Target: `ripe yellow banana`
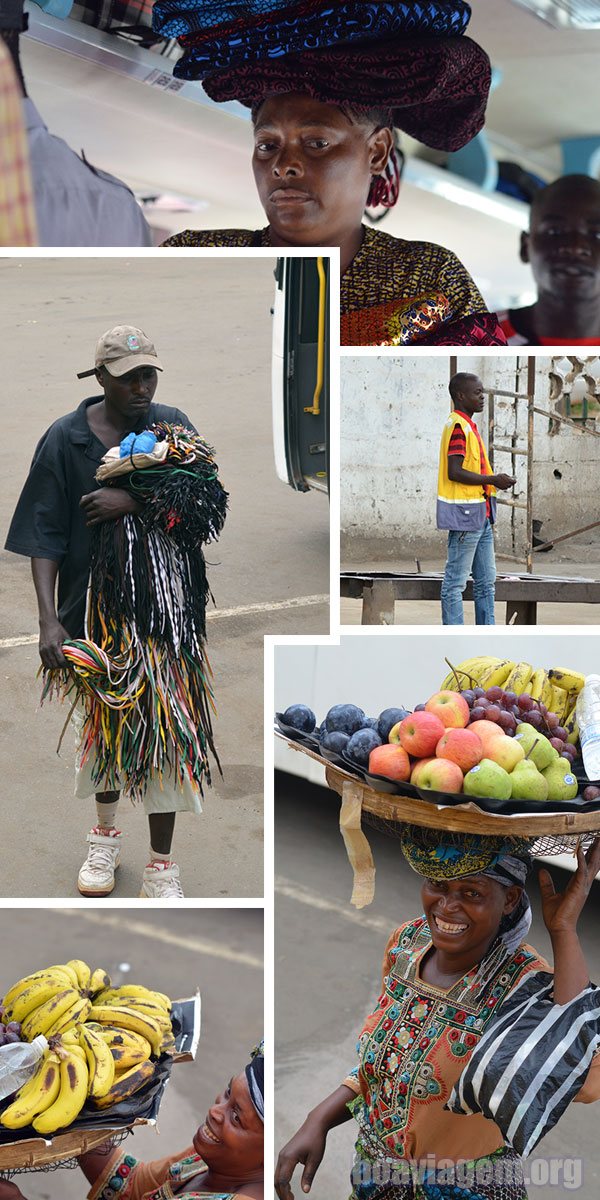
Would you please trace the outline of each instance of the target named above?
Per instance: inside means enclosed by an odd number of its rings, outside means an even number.
[[[89,1076],[88,1094],[94,1098],[98,1098],[106,1094],[110,1089],[114,1081],[115,1069],[115,1062],[110,1049],[104,1040],[90,1028],[84,1025],[81,1029],[81,1040],[87,1057]]]
[[[106,989],[95,998],[94,1003],[107,1004],[124,1002],[124,996],[129,1000],[136,999],[148,1002],[156,1006],[161,1007],[168,1013],[171,1009],[171,1002],[169,997],[162,993],[147,988],[141,985],[127,984],[119,987]]]
[[[4,995],[3,1004],[5,1008],[10,1008],[23,993],[35,984],[41,981],[49,984],[56,983],[56,990],[63,990],[67,987],[72,986],[69,978],[61,967],[52,967],[45,970],[27,976],[15,983]]]
[[[77,999],[58,1021],[53,1024],[46,1032],[47,1037],[52,1036],[61,1035],[75,1027],[76,1025],[84,1023],[91,1010],[91,1001],[87,998],[78,996]]]
[[[456,674],[451,670],[440,686],[440,690],[465,690],[474,685],[479,687],[479,680],[484,671],[489,671],[492,667],[500,665],[501,660],[495,656],[478,656],[464,660],[459,664],[455,664]],[[456,675],[458,675],[459,682],[457,682]]]
[[[79,992],[72,988],[68,988],[60,992],[55,993],[52,997],[36,1008],[22,1021],[22,1035],[26,1041],[31,1041],[37,1036],[41,1034],[47,1035],[58,1031],[53,1027],[62,1020],[64,1016],[80,999]]]
[[[58,1096],[60,1087],[60,1074],[59,1057],[54,1053],[50,1052],[45,1055],[34,1076],[18,1092],[13,1102],[0,1116],[2,1125],[10,1129],[19,1129],[31,1124],[36,1116],[54,1103]]]
[[[114,1002],[107,1005],[107,1007],[126,1007],[155,1018],[163,1028],[171,1030],[171,1020],[170,1016],[162,1006],[149,1002],[145,998],[141,999],[137,997],[125,996],[120,999],[118,1006]]]
[[[546,671],[542,668],[539,668],[534,671],[529,683],[528,692],[534,700],[539,701],[541,697],[543,687],[547,679]]]
[[[23,990],[8,1004],[4,1005],[5,1021],[17,1021],[21,1023],[36,1009],[61,992],[65,990],[66,985],[44,979],[39,979]]]
[[[560,668],[551,668],[548,672],[549,678],[555,686],[567,692],[573,691],[578,694],[582,689],[585,683],[585,675],[568,669]]]
[[[576,701],[572,707],[565,720],[563,725],[568,735],[567,740],[569,744],[576,745],[579,739],[579,729],[576,710]]]
[[[561,722],[565,714],[566,705],[568,704],[568,693],[562,691],[551,683],[552,692],[550,702],[547,706],[550,711],[556,714]]]
[[[110,976],[101,968],[97,968],[92,974],[89,982],[88,989],[93,997],[102,991],[110,988],[111,984]]]
[[[479,677],[478,686],[487,690],[489,687],[503,686],[506,680],[509,676],[514,668],[515,664],[513,660],[502,660],[496,665],[492,666],[488,669],[482,671]]]
[[[517,695],[521,695],[527,691],[529,682],[533,674],[533,667],[528,662],[519,662],[514,665],[512,670],[504,682],[503,686],[505,690],[513,692]]]
[[[54,1103],[33,1120],[32,1124],[38,1133],[45,1135],[54,1133],[69,1126],[76,1118],[83,1107],[87,1097],[89,1075],[87,1063],[75,1053],[69,1052],[60,1064],[60,1089]]]
[[[94,1100],[94,1108],[103,1109],[118,1103],[133,1094],[152,1078],[155,1068],[153,1063],[147,1061],[132,1067],[121,1074],[120,1078],[115,1080],[110,1090],[103,1096]]]
[[[150,1059],[152,1052],[152,1047],[147,1038],[130,1030],[98,1025],[93,1026],[95,1030],[108,1046],[113,1056],[117,1069],[127,1069],[135,1064]],[[89,1021],[84,1028],[90,1028]]]
[[[60,970],[66,974],[74,988],[79,989],[79,981],[77,972],[71,964],[72,963],[66,963],[61,965]]]
[[[553,685],[546,673],[546,678],[543,684],[541,694],[538,700],[542,703],[551,711],[551,704],[553,699],[554,691]]]
[[[155,1017],[124,1006],[102,1006],[96,1005],[93,1009],[94,1020],[100,1023],[131,1030],[147,1038],[151,1045],[153,1054],[158,1057],[161,1051],[164,1030],[161,1024]]]
[[[91,977],[91,969],[83,960],[69,960],[66,966],[74,970],[78,980],[78,986],[80,990],[88,990]]]

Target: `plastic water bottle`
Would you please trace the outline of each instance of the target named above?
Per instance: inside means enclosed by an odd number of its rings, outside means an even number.
[[[48,1049],[48,1043],[44,1035],[39,1035],[30,1043],[17,1042],[6,1044],[0,1047],[0,1100],[17,1091],[31,1078],[40,1060]]]
[[[584,767],[589,780],[600,780],[600,674],[589,674],[586,678],[584,687],[580,693],[577,700],[576,712]]]

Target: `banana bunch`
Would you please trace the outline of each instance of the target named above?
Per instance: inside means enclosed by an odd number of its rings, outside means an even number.
[[[170,1014],[171,1004],[168,996],[137,985],[127,984],[115,989],[109,988],[101,991],[94,999],[89,1020],[109,1028],[136,1034],[148,1042],[154,1057],[172,1051],[174,1044]]]
[[[82,1109],[88,1096],[89,1082],[89,1072],[85,1058],[74,1044],[62,1044],[57,1037],[50,1048],[42,1058],[33,1076],[18,1092],[10,1106],[0,1114],[0,1124],[9,1129],[20,1129],[30,1124],[42,1136],[50,1135],[71,1125]]]
[[[0,1009],[2,1022],[19,1021],[25,1042],[44,1034],[49,1045],[32,1076],[0,1115],[0,1123],[10,1130],[32,1125],[41,1135],[50,1135],[64,1129],[74,1121],[88,1099],[97,1108],[107,1108],[132,1095],[152,1077],[155,1069],[153,1060],[174,1049],[169,996],[131,983],[112,989],[110,977],[101,969],[93,970],[81,960],[70,960],[67,964],[53,966],[24,977],[6,992]]]
[[[579,732],[575,715],[576,700],[585,683],[585,675],[566,668],[536,668],[529,663],[512,661],[491,656],[480,655],[463,661],[450,671],[441,684],[440,690],[465,690],[471,687],[480,687],[486,690],[496,685],[518,696],[526,692],[535,700],[545,705],[548,710],[558,716],[562,726],[568,730],[570,744],[576,744]]]
[[[93,996],[110,985],[110,977],[101,968],[93,972],[82,960],[70,960],[67,964],[53,966],[25,977],[12,986],[6,993],[3,1000],[3,1020],[20,1022],[23,1040],[31,1041],[40,1034],[49,1037],[63,1033],[86,1020],[91,1010]]]

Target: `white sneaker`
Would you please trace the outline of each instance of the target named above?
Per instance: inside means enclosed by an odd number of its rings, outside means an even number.
[[[184,895],[179,880],[179,866],[172,862],[167,867],[152,862],[144,870],[141,897],[166,898],[183,898]]]
[[[102,832],[95,826],[87,836],[89,848],[87,857],[81,868],[78,878],[78,889],[81,894],[87,896],[105,896],[112,892],[115,882],[115,871],[119,865],[121,832],[116,829]]]

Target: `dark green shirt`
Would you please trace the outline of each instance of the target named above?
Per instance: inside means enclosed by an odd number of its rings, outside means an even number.
[[[71,637],[82,637],[84,632],[85,602],[89,571],[90,531],[85,522],[85,513],[80,507],[80,498],[99,487],[94,476],[108,448],[92,432],[87,419],[87,408],[103,400],[103,396],[94,396],[83,401],[75,411],[60,418],[45,432],[36,448],[30,470],[12,519],[5,546],[7,550],[32,558],[46,558],[58,563],[58,618]],[[188,417],[179,408],[154,403],[134,428],[137,433],[158,420],[194,428]]]

